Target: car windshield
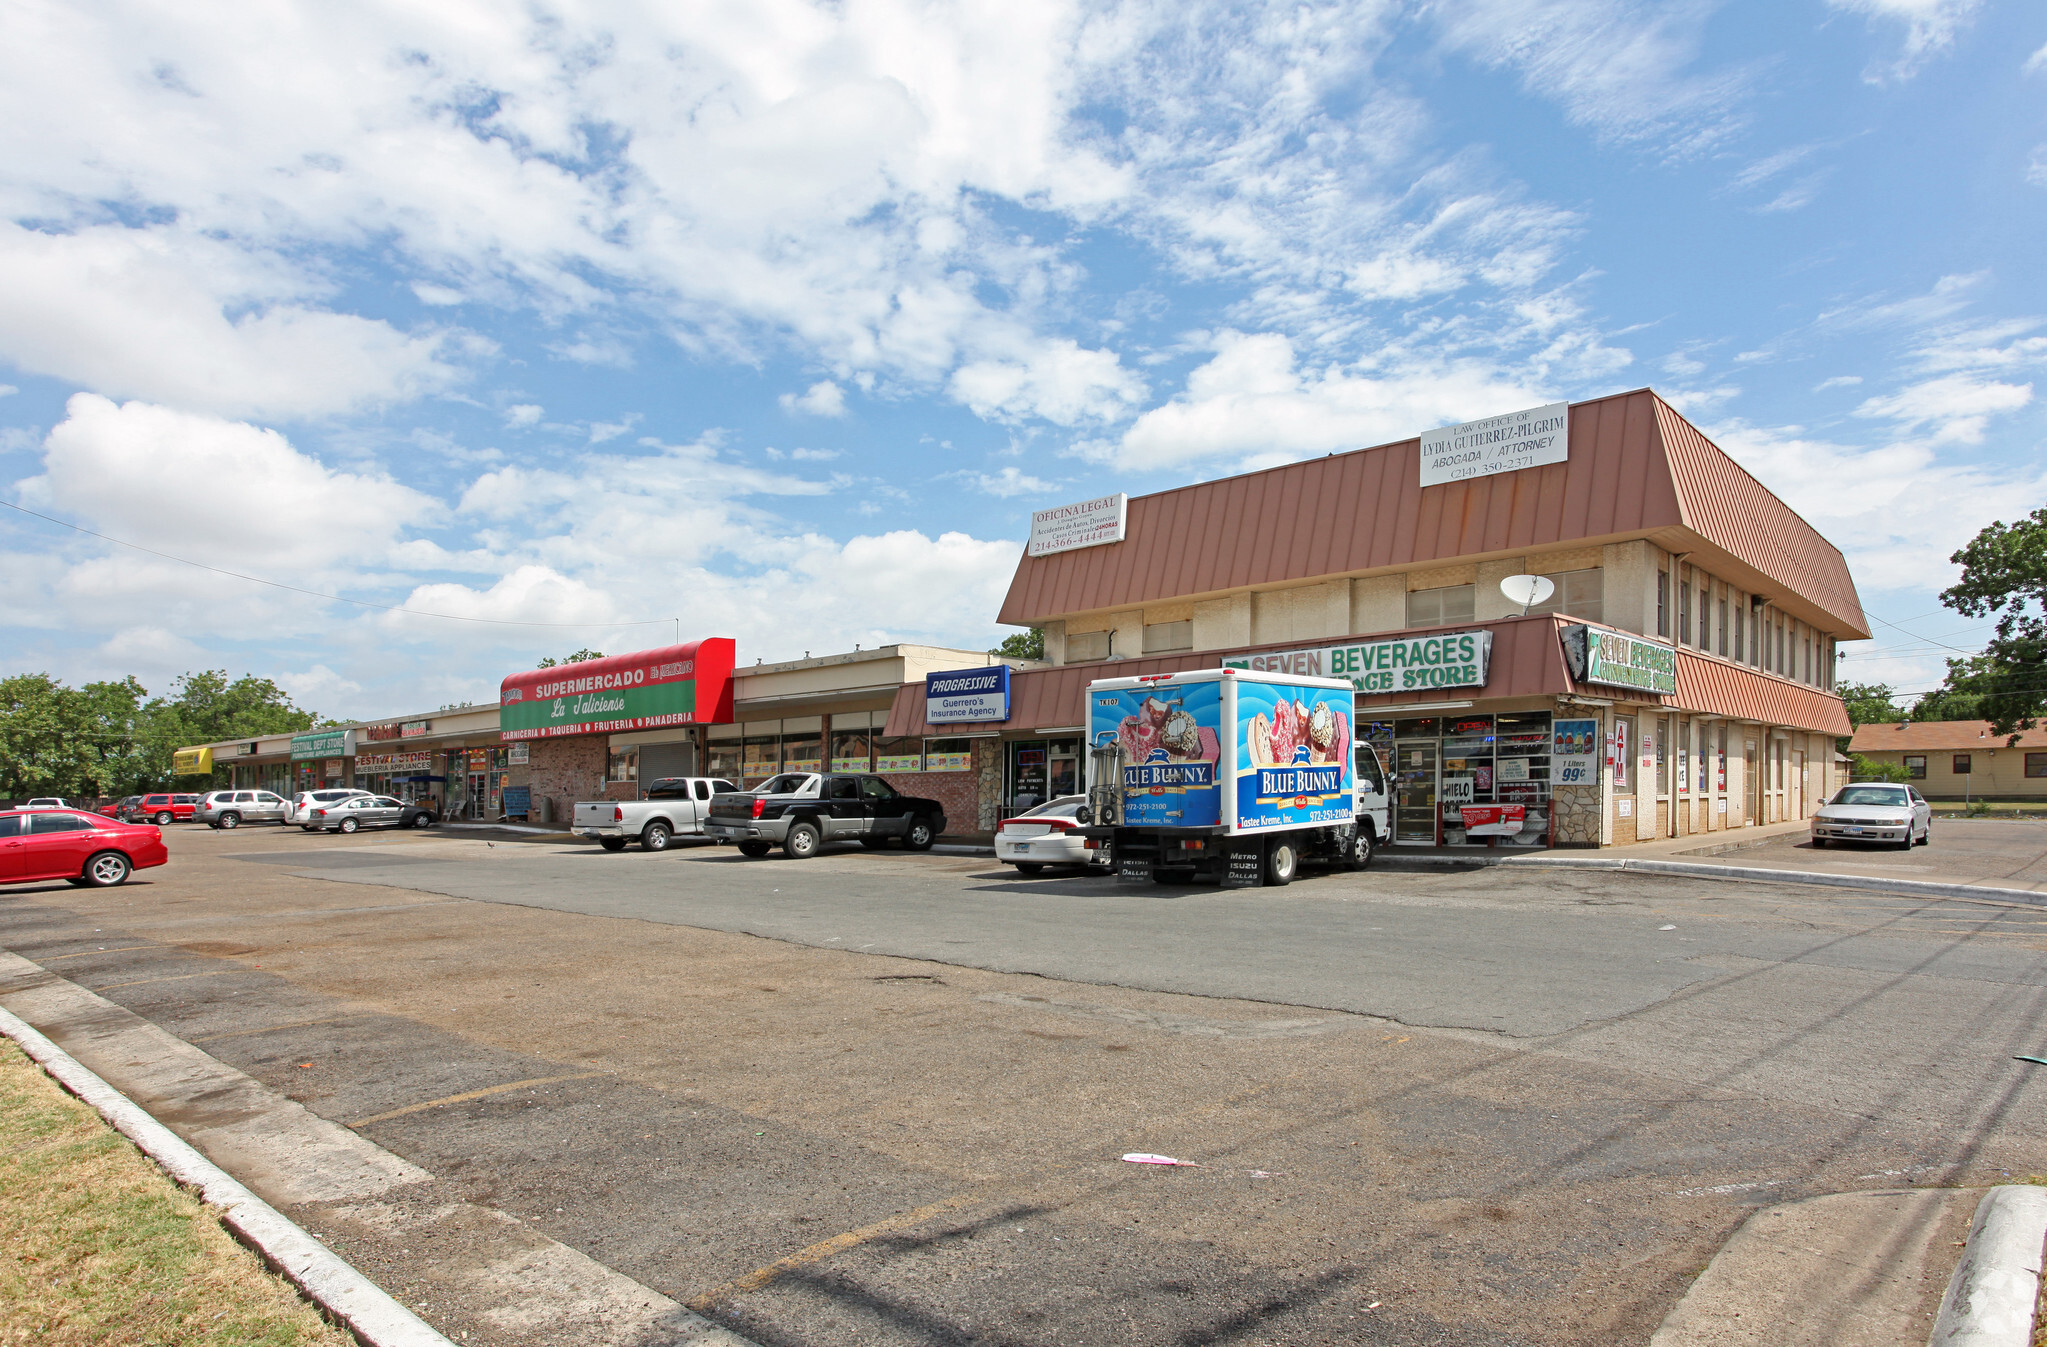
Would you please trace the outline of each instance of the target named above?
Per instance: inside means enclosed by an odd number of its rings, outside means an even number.
[[[1905,787],[1882,785],[1850,785],[1842,789],[1830,803],[1838,805],[1905,807],[1910,803]]]
[[[766,795],[801,793],[813,778],[807,774],[785,774],[771,779],[759,788],[758,793]]]
[[[1074,817],[1077,811],[1085,801],[1085,797],[1079,796],[1059,798],[1034,808],[1019,816],[1024,818],[1043,817]]]

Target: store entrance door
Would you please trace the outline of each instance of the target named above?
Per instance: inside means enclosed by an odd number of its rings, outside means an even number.
[[[1439,789],[1439,741],[1402,741],[1396,745],[1396,794],[1394,839],[1397,844],[1434,846],[1437,839],[1437,805]]]
[[[488,793],[487,782],[487,774],[482,772],[469,772],[467,778],[467,792],[465,808],[465,815],[472,820],[483,820]]]
[[[1745,802],[1745,824],[1751,826],[1757,825],[1763,822],[1760,811],[1761,795],[1761,781],[1758,773],[1757,746],[1755,739],[1745,739],[1743,767]]]

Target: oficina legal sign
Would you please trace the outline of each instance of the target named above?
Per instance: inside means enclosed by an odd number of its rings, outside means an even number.
[[[968,722],[1007,721],[1010,715],[1010,666],[999,665],[983,668],[930,673],[926,677],[926,722],[934,724]]]

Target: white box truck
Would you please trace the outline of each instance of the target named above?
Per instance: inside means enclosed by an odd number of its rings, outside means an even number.
[[[1212,878],[1229,888],[1288,884],[1305,861],[1361,869],[1389,833],[1390,804],[1384,770],[1371,746],[1355,741],[1355,690],[1350,682],[1226,668],[1100,680],[1088,685],[1089,773],[1088,834],[1110,848],[1117,874],[1124,881],[1192,882]]]

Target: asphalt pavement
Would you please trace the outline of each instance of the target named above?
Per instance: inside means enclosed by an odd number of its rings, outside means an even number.
[[[479,1342],[546,1342],[477,1297],[502,1272],[443,1219],[431,1244],[417,1235],[430,1210],[497,1212],[764,1343],[1642,1343],[1750,1209],[1832,1191],[1994,1181],[2047,1171],[2038,1069],[2011,1058],[2043,1049],[2047,913],[2004,905],[1553,870],[1313,876],[1285,890],[1134,889],[1075,877],[1025,881],[981,859],[849,851],[799,863],[708,849],[612,854],[563,841],[174,830],[175,864],[119,891],[26,887],[0,893],[0,941],[434,1176],[379,1199],[413,1224],[302,1202],[292,1211],[451,1334]],[[1164,1151],[1202,1167],[1154,1170],[1120,1162],[1124,1151]]]

